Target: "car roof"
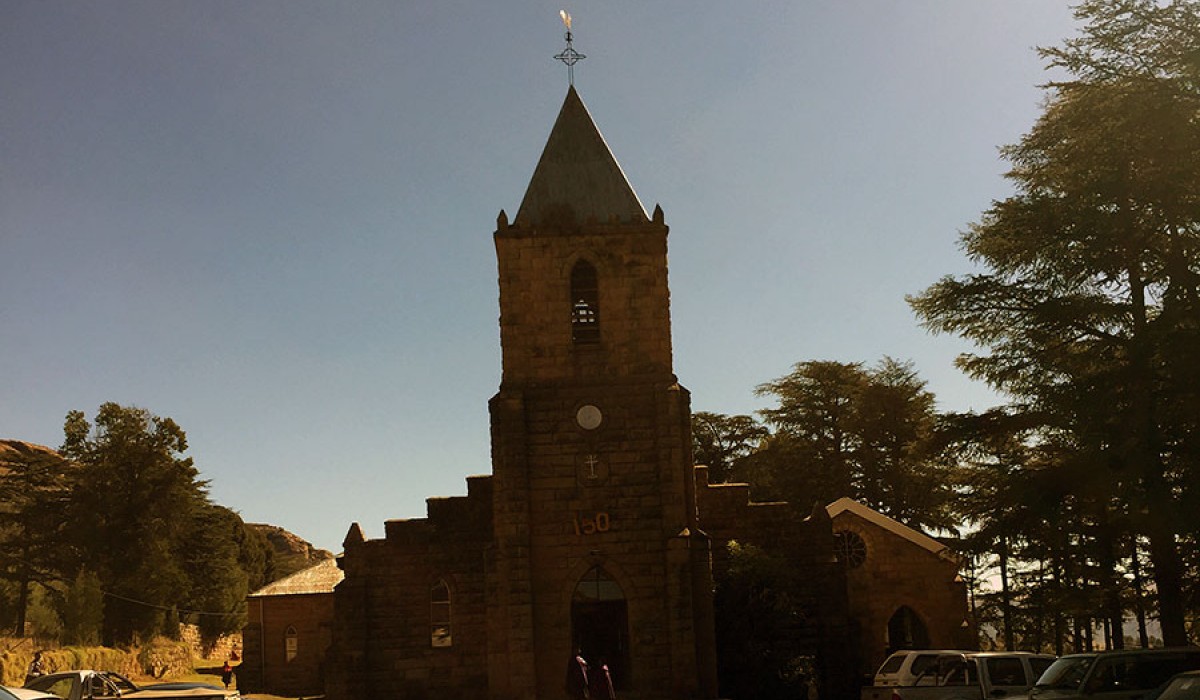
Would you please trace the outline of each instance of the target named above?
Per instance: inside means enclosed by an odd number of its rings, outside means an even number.
[[[3,690],[7,691],[20,700],[37,700],[58,698],[57,696],[41,691],[7,686],[3,686]]]
[[[1200,647],[1192,646],[1183,646],[1181,647],[1141,648],[1129,649],[1117,649],[1078,653],[1066,655],[1059,658],[1091,658],[1101,656],[1128,655],[1152,655],[1178,653],[1200,653]]]

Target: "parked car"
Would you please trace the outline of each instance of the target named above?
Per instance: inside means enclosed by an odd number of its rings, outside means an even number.
[[[1142,700],[1200,700],[1200,671],[1189,671],[1178,674],[1149,694],[1143,696]]]
[[[1176,674],[1200,668],[1200,647],[1123,650],[1067,655],[1060,658],[1040,677],[1030,692],[1030,700],[1051,700],[1087,698],[1102,698],[1106,700],[1133,700],[1156,688]]]
[[[981,700],[985,698],[1023,697],[1038,678],[1055,660],[1054,656],[1022,652],[969,652],[957,654],[942,654],[926,665],[909,684],[874,688],[872,698],[880,700]]]
[[[17,688],[5,686],[1,689],[19,700],[61,700],[58,696],[40,691],[23,688]],[[0,694],[0,700],[9,700],[8,695]]]
[[[140,688],[123,676],[114,672],[86,670],[77,670],[49,674],[35,679],[26,684],[25,688],[46,692],[67,700],[100,700],[110,698],[117,698],[137,700],[194,700],[198,699],[241,700],[238,691],[200,687],[182,689]]]
[[[939,658],[946,657],[957,659],[963,654],[971,652],[964,650],[900,650],[890,655],[879,668],[874,677],[872,685],[880,687],[901,685],[906,686],[914,685],[917,678],[931,665],[936,663]]]

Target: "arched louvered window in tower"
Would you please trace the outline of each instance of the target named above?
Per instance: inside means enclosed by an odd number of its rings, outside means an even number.
[[[570,291],[572,335],[573,342],[579,344],[593,344],[600,342],[599,315],[599,297],[597,276],[595,267],[587,261],[579,260],[572,269],[570,283]]]

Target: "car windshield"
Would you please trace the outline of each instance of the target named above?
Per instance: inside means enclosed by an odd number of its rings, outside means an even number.
[[[0,687],[0,700],[18,700],[16,695],[15,695],[4,688]]]
[[[1175,678],[1162,692],[1160,695],[1156,696],[1158,700],[1196,700],[1200,699],[1200,675],[1189,675]]]
[[[1080,687],[1088,671],[1095,659],[1095,656],[1071,656],[1058,659],[1043,673],[1034,687],[1048,689],[1076,689]]]
[[[122,693],[132,692],[138,690],[138,687],[125,677],[115,672],[106,672],[101,674]]]
[[[904,654],[892,654],[877,671],[877,675],[882,674],[892,674],[897,673],[900,669],[905,656]]]
[[[78,681],[78,677],[72,674],[56,674],[35,679],[25,685],[26,687],[32,689],[66,698],[71,697],[74,686]]]

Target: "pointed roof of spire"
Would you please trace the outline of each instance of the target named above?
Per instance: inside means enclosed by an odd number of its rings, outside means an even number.
[[[570,86],[563,104],[524,196],[514,223],[519,226],[567,223],[582,224],[593,218],[600,223],[609,222],[613,217],[622,222],[644,223],[648,221],[644,208],[596,126],[574,87]]]

